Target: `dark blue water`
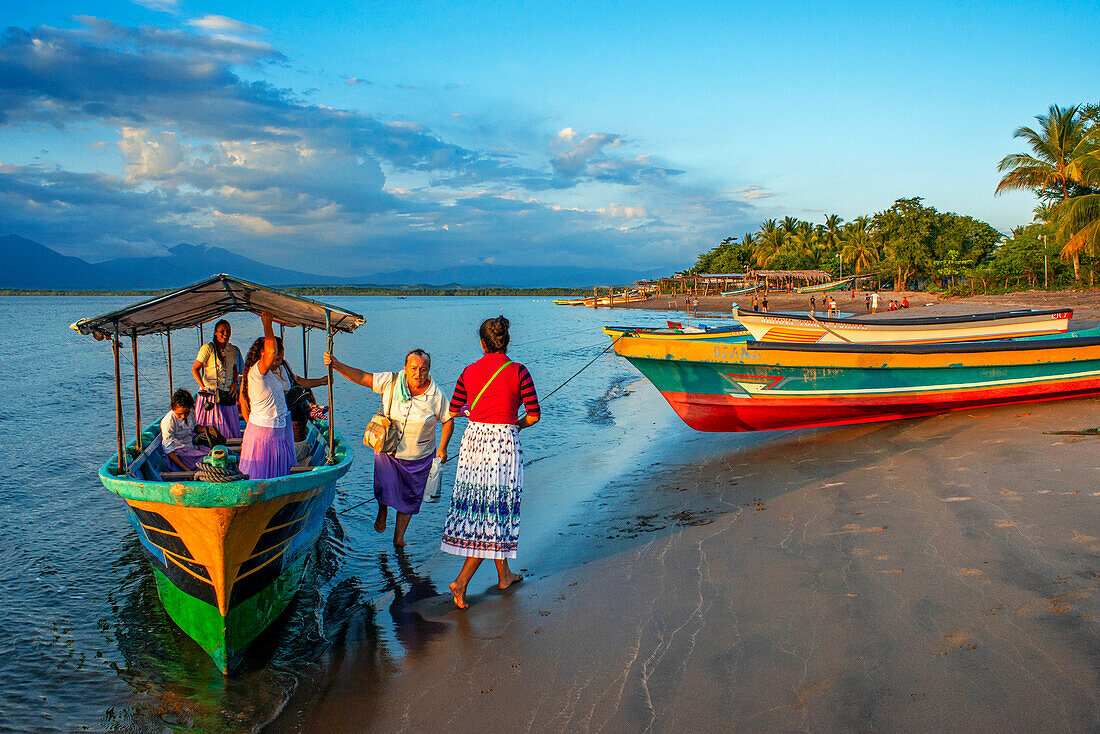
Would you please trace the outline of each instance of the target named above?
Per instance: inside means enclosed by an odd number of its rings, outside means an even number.
[[[426,506],[410,525],[408,553],[395,555],[389,536],[373,532],[373,502],[348,510],[371,496],[371,455],[359,435],[379,404],[375,394],[337,377],[335,426],[356,449],[356,463],[341,483],[318,550],[315,571],[284,618],[257,641],[239,674],[225,679],[206,655],[165,616],[121,501],[98,483],[97,469],[114,451],[114,384],[111,345],[72,332],[68,324],[136,301],[121,297],[0,297],[0,362],[6,369],[4,400],[0,400],[0,517],[0,727],[21,731],[254,731],[280,712],[293,690],[311,685],[320,659],[347,643],[348,626],[371,620],[368,637],[399,655],[434,630],[393,610],[392,599],[434,595],[450,579],[432,579],[424,570],[436,555],[455,464],[445,466],[443,502]],[[527,364],[543,397],[595,357],[595,363],[543,404],[543,422],[522,434],[527,472],[524,506],[550,520],[524,528],[519,561],[568,517],[568,508],[639,449],[615,408],[637,386],[638,374],[623,360],[603,351],[610,341],[598,330],[601,324],[661,325],[663,314],[555,307],[545,298],[330,298],[334,304],[366,315],[366,325],[353,335],[337,335],[335,351],[342,361],[371,371],[400,370],[406,351],[418,346],[432,353],[432,377],[448,391],[462,367],[480,356],[476,329],[481,320],[503,313],[512,321],[511,358]],[[158,337],[139,339],[139,365],[143,423],[156,421],[166,412],[169,393],[164,345]],[[174,387],[196,387],[189,373],[199,344],[195,331],[173,334]],[[128,342],[123,355],[123,395],[128,441],[133,435],[133,373]],[[244,351],[261,330],[258,317],[233,315],[233,341]],[[287,357],[295,371],[304,373],[300,329],[286,332]],[[309,375],[321,375],[324,334],[310,333]],[[457,431],[450,452],[458,453]]]

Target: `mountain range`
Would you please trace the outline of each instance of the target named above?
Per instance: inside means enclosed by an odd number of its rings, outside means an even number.
[[[395,286],[404,285],[531,288],[538,287],[582,287],[627,283],[661,276],[659,271],[637,271],[618,268],[585,268],[565,266],[536,266],[530,267],[487,265],[458,266],[427,271],[403,270],[350,278],[320,275],[271,266],[217,247],[182,243],[169,248],[165,256],[119,258],[93,264],[77,257],[63,255],[37,242],[15,235],[0,237],[0,288],[32,290],[82,290],[105,291],[173,288],[199,281],[218,273],[227,273],[243,279],[274,286],[305,285]]]

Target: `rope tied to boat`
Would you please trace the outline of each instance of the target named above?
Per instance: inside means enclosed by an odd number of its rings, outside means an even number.
[[[831,329],[817,318],[815,314],[811,312],[809,318],[830,334],[838,338],[847,343],[854,343],[849,339]]]
[[[201,464],[195,474],[195,480],[200,481],[219,483],[224,483],[244,480],[248,480],[249,476],[240,472],[235,468],[230,469],[214,466],[207,464]]]

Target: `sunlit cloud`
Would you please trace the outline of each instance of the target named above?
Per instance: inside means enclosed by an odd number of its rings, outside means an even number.
[[[265,33],[265,29],[259,26],[249,24],[221,15],[207,15],[187,22],[189,25],[209,31],[234,35],[255,35]]]

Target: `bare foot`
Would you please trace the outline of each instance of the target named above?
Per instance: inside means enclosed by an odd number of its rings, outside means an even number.
[[[465,595],[466,587],[463,585],[460,586],[457,580],[449,583],[449,588],[452,592],[455,605],[460,609],[466,609],[470,606],[465,600]]]
[[[384,533],[386,526],[387,514],[380,511],[374,524],[374,529],[379,533]]]
[[[395,547],[399,548],[403,548],[407,546],[407,542],[403,538],[399,538],[395,537],[393,543]]]
[[[513,584],[522,580],[524,576],[510,571],[504,576],[500,577],[498,584],[498,588],[502,590],[506,589]]]

